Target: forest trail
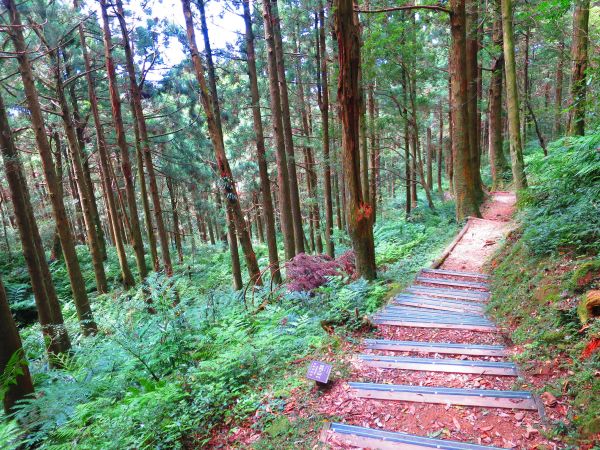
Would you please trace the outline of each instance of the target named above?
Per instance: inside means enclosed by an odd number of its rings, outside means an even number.
[[[353,369],[348,381],[338,381],[320,399],[320,411],[340,417],[339,422],[328,424],[321,434],[321,440],[330,448],[424,449],[557,448],[542,436],[538,429],[542,423],[543,405],[530,391],[516,365],[506,360],[511,351],[508,340],[485,315],[485,304],[490,295],[487,275],[482,273],[483,266],[513,225],[515,194],[506,192],[493,193],[482,211],[482,219],[471,218],[448,249],[438,269],[423,269],[417,276],[414,283],[371,318],[377,325],[377,338],[364,341],[361,354],[351,358]]]

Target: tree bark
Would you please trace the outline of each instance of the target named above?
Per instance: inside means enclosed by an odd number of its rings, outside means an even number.
[[[339,76],[338,83],[338,96],[342,126],[342,150],[345,181],[348,191],[347,210],[348,229],[352,242],[356,260],[356,267],[358,275],[368,280],[376,279],[375,253],[374,248],[372,208],[367,199],[363,199],[360,176],[360,158],[359,125],[360,107],[358,74],[360,63],[360,41],[358,19],[354,11],[352,0],[335,0],[335,29],[338,45]]]
[[[85,66],[88,96],[91,111],[95,126],[96,138],[101,170],[101,174],[106,201],[107,210],[110,221],[114,245],[116,249],[120,267],[122,283],[126,289],[132,287],[135,283],[128,263],[123,240],[117,207],[112,186],[112,163],[109,158],[108,149],[102,123],[100,116],[95,88],[94,80],[92,76],[92,68],[87,48],[83,23],[79,23],[78,30],[83,57]],[[75,9],[78,9],[78,1],[74,0]]]
[[[321,0],[319,11],[319,35],[317,49],[318,65],[317,72],[317,85],[318,101],[321,114],[322,130],[323,166],[323,180],[325,219],[325,246],[326,254],[331,257],[335,257],[335,250],[332,238],[333,228],[333,216],[332,183],[330,153],[329,130],[329,96],[326,41],[325,36],[325,17],[323,4]]]
[[[23,400],[32,395],[34,391],[33,384],[19,333],[10,310],[5,289],[1,279],[0,280],[0,342],[2,342],[0,349],[0,375],[9,376],[9,384],[3,398],[3,404],[6,415],[13,413],[17,401]],[[11,363],[10,367],[7,365]]]
[[[166,180],[166,184],[171,206],[171,213],[173,221],[173,238],[178,255],[180,264],[183,263],[183,250],[181,238],[179,216],[177,209],[177,200],[176,196],[175,187],[171,178],[167,177]]]
[[[281,106],[281,114],[287,161],[289,182],[290,200],[291,205],[295,244],[295,254],[304,253],[304,244],[305,238],[302,223],[302,218],[296,167],[295,155],[292,132],[287,83],[285,72],[285,67],[283,47],[280,25],[277,0],[270,0],[270,13],[267,19],[271,22],[272,31],[275,47],[275,55],[278,77]]]
[[[244,0],[243,4],[245,27],[246,51],[252,108],[254,129],[256,137],[256,154],[260,177],[261,189],[262,205],[269,259],[271,277],[275,283],[280,284],[282,280],[280,271],[276,237],[275,217],[271,192],[271,183],[269,178],[262,119],[261,114],[255,51],[250,6],[250,0]]]
[[[585,133],[586,97],[587,93],[586,80],[586,73],[588,62],[588,49],[589,43],[588,32],[590,9],[590,0],[576,0],[573,18],[573,36],[571,54],[572,61],[571,82],[571,98],[570,125],[569,134],[573,136],[583,136]]]
[[[278,172],[278,178],[280,222],[286,260],[292,259],[296,253],[295,235],[291,200],[290,185],[285,140],[283,128],[279,81],[277,66],[276,46],[273,29],[270,0],[263,0],[263,14],[265,39],[267,47],[268,69],[272,126],[275,139],[276,157]]]
[[[527,188],[527,182],[524,170],[523,149],[520,131],[519,97],[517,86],[513,24],[512,0],[501,0],[504,59],[506,83],[509,132],[511,163],[513,175],[513,182],[516,190],[521,190]]]
[[[443,142],[444,126],[443,111],[442,102],[440,98],[439,109],[439,137],[437,151],[437,184],[439,195],[443,194],[442,180],[443,160]]]
[[[262,280],[256,256],[254,252],[241,207],[235,183],[224,147],[223,136],[216,118],[216,111],[214,105],[219,99],[211,96],[206,80],[196,41],[195,33],[190,5],[190,0],[181,0],[185,20],[187,37],[197,80],[199,84],[201,100],[206,117],[210,136],[215,152],[215,156],[222,189],[225,196],[227,207],[231,209],[236,230],[243,250],[250,279],[257,285],[262,285]]]
[[[503,40],[502,31],[502,25],[500,9],[500,0],[496,0],[494,12],[493,33],[492,38],[494,45],[498,50],[492,59],[489,93],[489,108],[488,112],[489,134],[489,153],[492,181],[492,191],[502,189],[504,185],[504,175],[508,168],[508,162],[504,154],[503,147],[502,96],[504,61],[504,57],[502,49]]]
[[[121,167],[125,183],[125,187],[129,217],[131,239],[136,258],[136,262],[140,278],[145,279],[147,275],[147,269],[144,255],[144,251],[139,220],[128,145],[124,128],[121,107],[121,102],[118,89],[116,71],[112,54],[112,39],[110,27],[106,0],[99,0],[102,14],[103,30],[104,53],[106,64],[106,71],[108,76],[109,92],[115,130],[117,141],[121,156]]]
[[[456,204],[456,217],[459,222],[470,216],[480,217],[479,201],[475,187],[476,183],[471,156],[471,151],[469,133],[469,109],[467,63],[465,5],[465,0],[451,0],[451,12],[450,16],[451,30],[451,43],[449,68],[451,80],[451,129],[454,189]]]
[[[559,137],[562,131],[562,105],[564,58],[564,49],[565,45],[563,40],[559,44],[557,60],[558,59],[556,74],[555,97],[554,115],[553,136],[555,139]]]
[[[67,139],[68,146],[73,168],[76,188],[78,192],[84,219],[85,227],[87,234],[87,242],[90,250],[97,289],[99,293],[108,293],[108,288],[106,276],[103,264],[104,256],[101,249],[96,227],[91,198],[94,194],[90,190],[85,178],[82,159],[81,157],[82,153],[79,143],[75,126],[67,101],[63,84],[63,76],[60,66],[60,61],[56,50],[53,50],[48,46],[49,55],[53,61],[53,68],[55,79],[55,90],[60,108],[62,121]]]
[[[74,301],[82,330],[86,335],[94,333],[97,329],[94,321],[81,270],[75,248],[73,235],[69,227],[65,206],[57,185],[57,179],[50,145],[46,133],[44,121],[32,70],[29,59],[24,37],[22,24],[14,0],[2,0],[9,13],[11,25],[8,32],[14,45],[16,53],[28,107],[37,147],[41,159],[47,186],[57,227],[60,234],[60,238]],[[39,257],[45,259],[40,241],[38,248]],[[49,270],[44,274],[48,279],[50,284]]]
[[[22,164],[15,144],[2,97],[0,95],[0,149],[2,153],[5,172],[11,195],[16,224],[19,231],[23,254],[28,270],[42,332],[50,362],[52,365],[56,355],[70,350],[71,344],[65,327],[59,302],[51,280],[49,270],[41,244],[41,240],[28,193]],[[88,322],[87,326],[91,327],[94,322]]]
[[[478,88],[479,82],[478,59],[478,53],[480,45],[479,40],[479,19],[478,8],[479,4],[478,0],[467,0],[465,5],[466,49],[466,64],[468,115],[468,130],[470,161],[472,168],[473,189],[479,205],[482,202],[484,197],[480,172],[480,156],[481,152],[480,131],[480,114],[478,104]]]

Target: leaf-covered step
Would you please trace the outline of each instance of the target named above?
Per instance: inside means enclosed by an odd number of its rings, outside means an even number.
[[[537,405],[533,393],[526,391],[509,391],[486,389],[468,389],[435,387],[400,385],[350,382],[349,386],[356,397],[374,399],[426,403],[503,408],[533,410],[537,410]]]
[[[421,358],[394,356],[372,355],[359,355],[359,358],[368,366],[374,367],[420,371],[475,374],[486,375],[517,376],[517,368],[514,363],[508,362],[479,361],[444,358]]]
[[[438,278],[421,276],[417,276],[416,281],[423,284],[439,286],[448,286],[453,288],[464,289],[482,289],[489,290],[489,284],[485,282],[465,281],[450,279]]]
[[[464,344],[450,343],[430,342],[408,341],[389,340],[379,339],[367,339],[364,341],[366,347],[373,350],[400,351],[411,352],[449,354],[481,356],[493,356],[500,357],[508,355],[504,346],[497,345],[486,345]]]
[[[369,448],[385,450],[416,450],[427,449],[456,450],[501,450],[496,447],[486,446],[456,441],[439,439],[427,437],[401,432],[394,432],[356,426],[340,423],[329,423],[324,428],[320,436],[321,442],[328,444],[333,443],[349,445],[360,448]]]
[[[440,288],[425,286],[413,285],[404,290],[408,293],[422,296],[464,300],[479,301],[486,302],[489,298],[489,293],[487,292],[462,290],[458,289]]]
[[[438,310],[461,312],[469,312],[482,315],[484,314],[484,309],[482,305],[467,301],[446,299],[423,297],[405,294],[401,294],[392,299],[392,304],[396,305]]]
[[[441,269],[431,269],[425,268],[421,269],[421,273],[425,274],[438,275],[452,277],[468,279],[480,281],[485,281],[489,279],[489,275],[480,273],[472,272],[466,272],[449,270]]]

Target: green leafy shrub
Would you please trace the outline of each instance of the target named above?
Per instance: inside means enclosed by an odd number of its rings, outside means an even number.
[[[524,194],[520,205],[525,208],[521,217],[524,227],[523,240],[535,254],[547,254],[561,248],[566,248],[585,253],[597,253],[600,249],[600,132],[585,137],[567,138],[552,143],[549,147],[549,156],[545,158],[531,158],[528,165],[532,184],[531,188]]]

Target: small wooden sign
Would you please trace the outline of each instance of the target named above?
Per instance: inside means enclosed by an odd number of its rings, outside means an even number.
[[[332,366],[328,364],[318,361],[311,361],[311,362],[306,375],[306,378],[316,381],[318,383],[327,384],[329,380],[329,376],[332,370]]]

